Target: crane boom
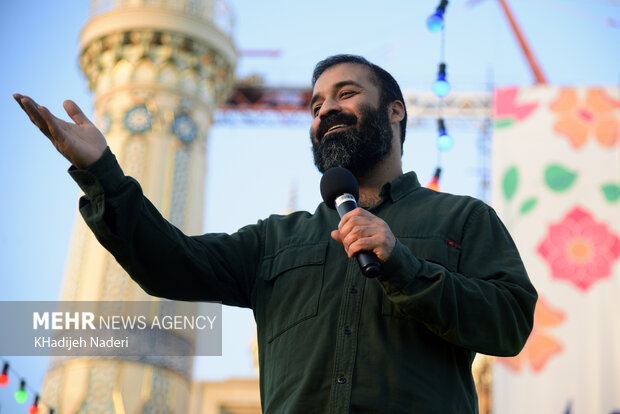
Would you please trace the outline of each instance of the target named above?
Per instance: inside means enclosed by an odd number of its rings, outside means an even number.
[[[508,20],[513,32],[515,35],[522,51],[525,56],[534,77],[536,85],[543,85],[547,84],[547,80],[537,60],[526,41],[510,9],[509,8],[506,0],[498,0],[505,15]]]

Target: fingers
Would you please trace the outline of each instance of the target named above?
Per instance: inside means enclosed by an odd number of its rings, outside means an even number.
[[[357,253],[364,250],[371,251],[375,250],[377,248],[382,249],[386,241],[386,239],[383,227],[370,223],[362,222],[353,224],[350,229],[344,229],[341,233],[342,243],[349,257],[353,257]]]
[[[337,230],[332,231],[332,238],[342,244],[349,257],[353,257],[357,253],[361,251],[373,251],[381,261],[386,261],[395,246],[396,240],[388,225],[384,221],[365,210],[359,208],[346,214],[342,219]]]
[[[79,107],[74,101],[70,100],[65,100],[63,103],[63,107],[72,120],[78,125],[89,124],[92,122],[87,118]]]
[[[331,232],[331,237],[337,242],[342,244],[343,242],[341,234],[340,234],[339,230],[335,230]]]
[[[26,113],[30,119],[48,138],[52,138],[47,123],[40,112],[40,108],[35,101],[28,97],[18,94],[14,94],[13,96],[20,106]]]
[[[59,119],[52,114],[47,108],[43,106],[39,106],[38,108],[41,115],[46,123],[47,126],[52,138],[57,141],[61,141],[65,138],[63,135],[58,122]]]
[[[21,101],[21,100],[23,97],[23,95],[15,93],[16,94],[13,94],[14,99],[15,99],[20,106],[22,110],[26,111],[25,107],[24,106]]]
[[[358,239],[351,243],[346,250],[348,257],[350,258],[363,251],[372,252],[376,255],[379,260],[383,262],[387,260],[392,251],[394,246],[388,244],[388,239],[379,237],[377,235],[372,237]]]
[[[342,231],[352,226],[352,221],[358,223],[359,221],[370,220],[378,217],[359,207],[349,212],[343,216],[338,226],[338,230]]]

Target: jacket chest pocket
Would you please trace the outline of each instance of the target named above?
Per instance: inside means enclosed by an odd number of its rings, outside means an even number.
[[[300,323],[317,315],[321,290],[323,282],[324,269],[327,246],[327,241],[309,245],[288,247],[277,253],[273,258],[270,271],[265,275],[263,295],[265,317],[264,322],[267,342],[271,342],[276,338]]]
[[[448,271],[455,272],[458,270],[458,264],[460,249],[455,243],[447,239],[438,237],[430,238],[426,238],[398,237],[400,242],[404,244],[411,252],[415,256],[420,259],[437,264],[443,267]],[[405,319],[413,319],[401,310],[390,300],[386,294],[382,292],[382,315],[389,316]]]

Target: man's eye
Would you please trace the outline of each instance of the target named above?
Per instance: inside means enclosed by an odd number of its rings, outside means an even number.
[[[353,91],[348,90],[346,91],[342,91],[340,95],[340,98],[347,98],[355,94],[355,92]]]
[[[318,105],[314,107],[312,111],[312,115],[315,117],[317,116],[320,109],[320,105]]]

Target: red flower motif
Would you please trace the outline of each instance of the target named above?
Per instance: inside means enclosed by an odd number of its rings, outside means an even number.
[[[548,262],[553,278],[567,280],[583,291],[588,290],[593,283],[600,279],[608,278],[611,274],[611,266],[620,254],[620,240],[617,235],[610,231],[605,223],[597,223],[587,211],[579,207],[575,207],[572,211],[567,214],[561,222],[549,226],[547,235],[537,248],[538,253]]]
[[[508,358],[497,358],[498,361],[504,364],[514,371],[519,372],[525,363],[529,361],[534,372],[540,372],[552,356],[562,351],[563,347],[559,341],[546,333],[547,328],[560,324],[564,319],[564,312],[552,309],[543,297],[539,297],[534,316],[534,324],[533,329],[527,342],[522,351],[517,356]]]
[[[616,111],[620,106],[620,102],[613,99],[601,89],[591,89],[587,91],[585,98],[582,102],[579,101],[577,91],[573,89],[563,89],[556,100],[550,104],[550,109],[558,114],[554,127],[555,131],[567,137],[575,149],[583,146],[587,141],[590,135],[594,135],[596,139],[602,146],[610,147],[616,144],[620,135],[620,123],[616,115]]]

